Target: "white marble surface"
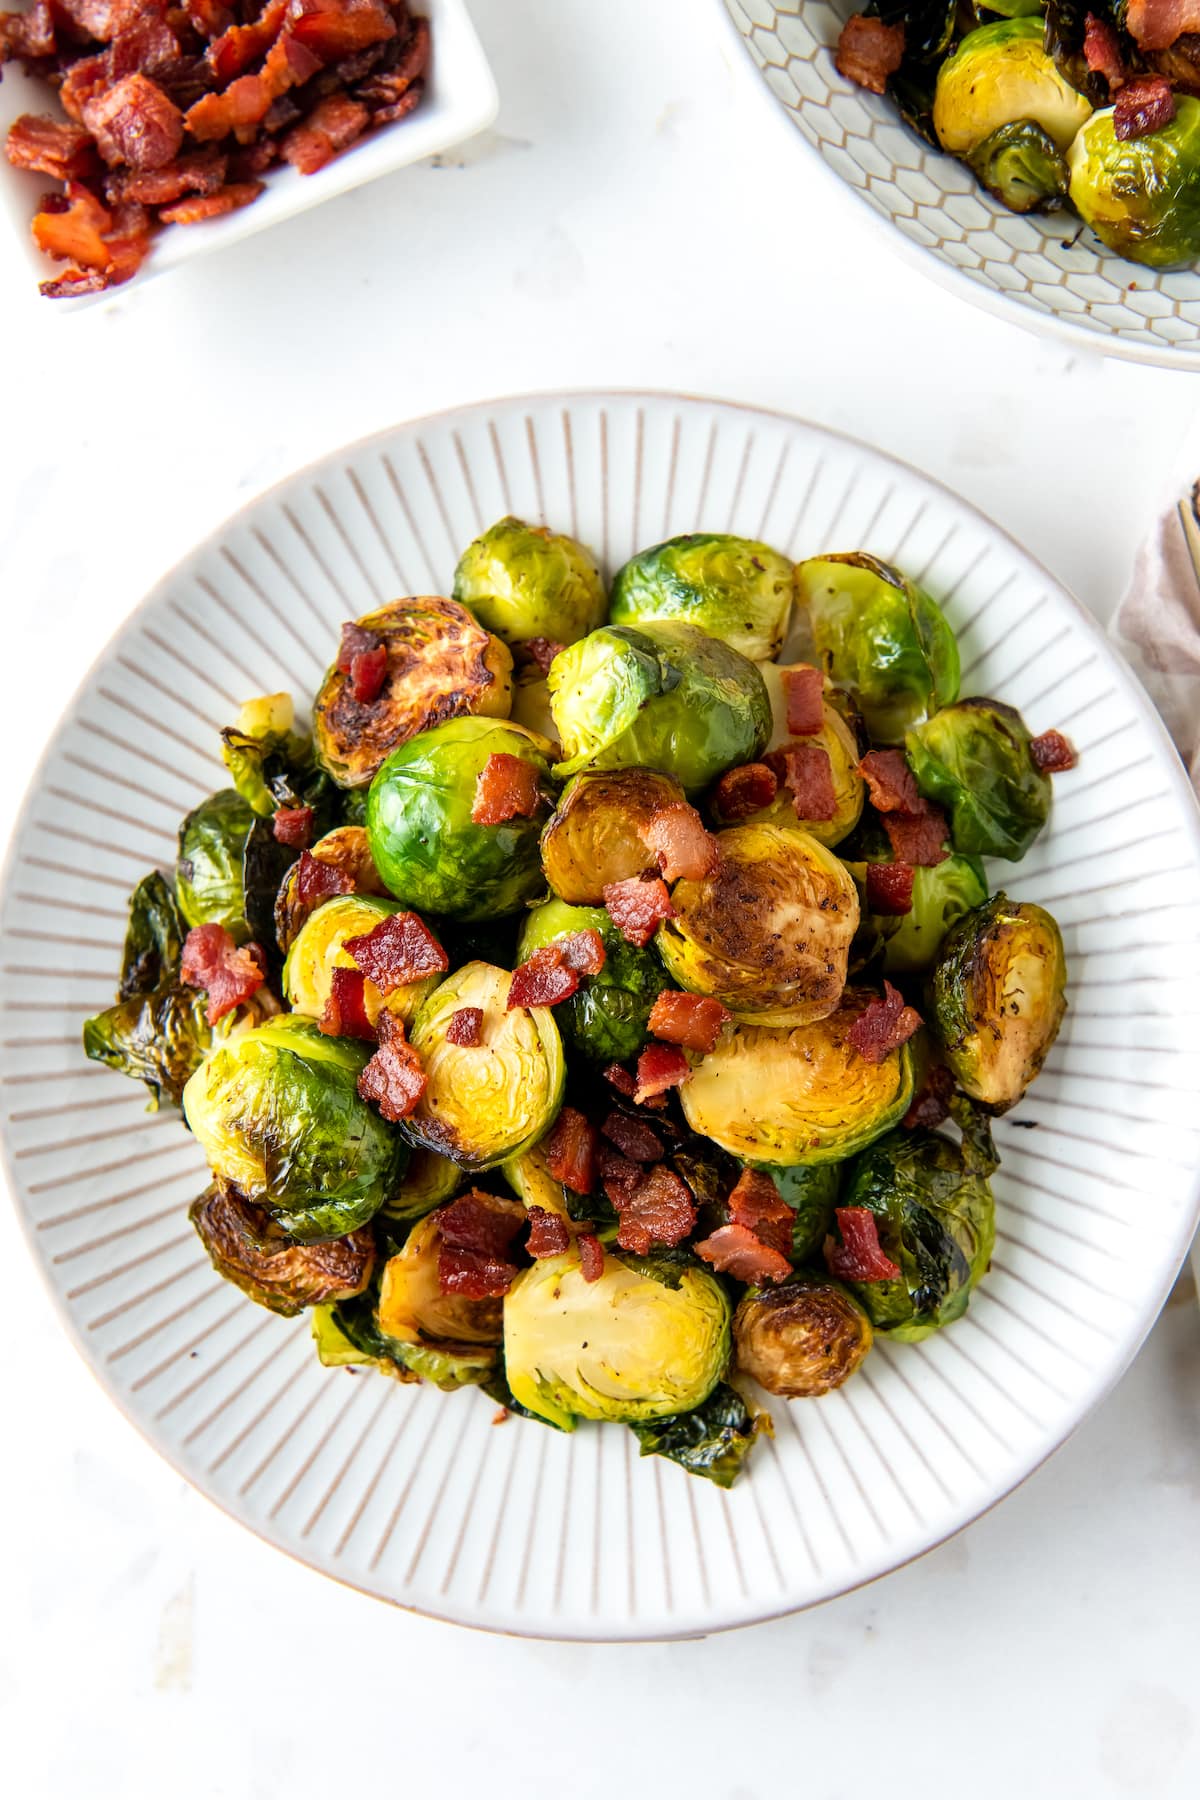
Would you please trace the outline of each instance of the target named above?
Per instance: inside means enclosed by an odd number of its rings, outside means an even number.
[[[758,92],[712,0],[473,0],[504,98],[498,127],[442,168],[418,167],[122,298],[112,311],[63,316],[7,283],[0,473],[0,588],[6,699],[0,714],[0,839],[61,706],[120,618],[158,574],[241,500],[314,454],[397,419],[488,394],[571,385],[651,385],[728,395],[812,416],[874,441],[957,487],[1041,555],[1103,618],[1112,608],[1197,405],[1190,377],[1106,362],[967,309],[895,258],[868,217],[824,178]],[[0,1209],[7,1348],[0,1373],[6,1454],[0,1492],[0,1788],[17,1795],[218,1800],[355,1790],[512,1796],[695,1793],[747,1800],[793,1788],[812,1800],[961,1785],[977,1796],[1194,1796],[1200,1789],[1200,1314],[1184,1285],[1121,1386],[1071,1443],[1010,1501],[919,1564],[807,1616],[698,1644],[595,1648],[502,1642],[401,1615],[330,1584],[247,1537],[182,1484],[109,1405],[60,1333],[8,1210]]]

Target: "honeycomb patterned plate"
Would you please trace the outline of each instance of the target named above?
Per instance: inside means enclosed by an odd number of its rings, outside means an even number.
[[[860,7],[855,0],[720,0],[775,97],[826,166],[894,228],[921,267],[963,296],[1035,331],[1045,323],[1103,353],[1166,366],[1200,369],[1200,271],[1159,272],[1124,261],[1107,250],[1073,213],[1017,216],[985,194],[963,163],[926,145],[904,126],[891,100],[872,95],[837,74],[832,52],[844,20]]]

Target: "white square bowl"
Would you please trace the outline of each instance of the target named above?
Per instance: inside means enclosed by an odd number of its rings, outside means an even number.
[[[286,164],[267,173],[265,192],[249,206],[204,224],[168,227],[156,234],[149,257],[131,287],[206,253],[230,245],[370,181],[445,150],[487,127],[497,115],[499,99],[495,81],[463,0],[420,0],[417,10],[430,19],[433,47],[425,94],[411,116],[369,134],[314,175],[302,175]],[[62,272],[63,265],[44,257],[33,243],[30,227],[40,195],[53,185],[46,176],[14,169],[0,155],[0,277],[6,296],[24,282],[37,298],[37,283]],[[27,77],[17,64],[7,64],[0,88],[0,141],[13,121],[23,112],[60,112],[55,98],[43,83]],[[41,301],[41,305],[65,311],[107,303],[130,289],[119,287],[75,300]]]

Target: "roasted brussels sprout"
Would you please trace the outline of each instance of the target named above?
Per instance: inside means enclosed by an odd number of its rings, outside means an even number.
[[[945,1059],[964,1092],[998,1114],[1014,1105],[1040,1070],[1065,1015],[1066,966],[1060,930],[1050,914],[1032,903],[1014,903],[1001,892],[964,918],[948,933],[931,979],[932,1024],[944,1050]]]
[[[217,1181],[193,1202],[188,1214],[216,1271],[261,1305],[283,1316],[293,1316],[309,1305],[345,1299],[361,1292],[370,1280],[376,1254],[374,1237],[367,1227],[343,1237],[318,1243],[294,1244],[282,1236],[272,1240],[264,1230],[270,1221],[235,1191]]]
[[[460,715],[474,714],[503,719],[509,715],[512,698],[512,660],[507,645],[484,629],[456,600],[423,596],[396,600],[359,619],[357,626],[377,639],[387,651],[387,669],[381,692],[367,705],[353,699],[353,678],[334,664],[327,673],[314,705],[314,740],[318,761],[340,786],[352,788],[368,784],[391,751],[418,734]]]
[[[586,1282],[575,1251],[540,1260],[517,1276],[504,1302],[504,1352],[509,1383],[516,1398],[533,1412],[569,1430],[577,1418],[631,1422],[670,1417],[703,1403],[721,1378],[729,1356],[729,1302],[721,1283],[699,1264],[665,1262],[660,1270],[647,1259],[627,1259],[608,1251],[600,1280]]]
[[[982,186],[1011,211],[1022,213],[1061,205],[1067,197],[1069,175],[1066,160],[1048,133],[1033,120],[1021,119],[1001,126],[970,151],[966,159]]]
[[[841,1167],[834,1162],[787,1167],[775,1166],[767,1169],[781,1197],[794,1211],[791,1260],[800,1265],[819,1257],[826,1237],[831,1229],[841,1181]]]
[[[561,1103],[566,1068],[561,1041],[552,1013],[544,1007],[506,1009],[511,973],[481,962],[466,964],[440,984],[419,1009],[411,1029],[411,1041],[422,1060],[428,1085],[422,1098],[404,1123],[405,1135],[474,1172],[502,1163],[533,1145],[552,1124]],[[455,1044],[447,1038],[447,1028],[455,1011],[468,1006],[482,1010],[481,1043],[475,1047]]]
[[[957,920],[986,901],[988,890],[983,866],[976,856],[951,855],[938,865],[914,867],[911,911],[900,916],[864,913],[857,947],[865,957],[880,953],[882,970],[889,974],[923,973],[933,965],[948,930]]]
[[[991,699],[973,698],[950,705],[906,734],[905,751],[922,794],[947,808],[955,850],[1021,860],[1047,822],[1051,803],[1051,780],[1035,764],[1030,749],[1031,737],[1017,709]]]
[[[797,596],[805,611],[817,658],[830,680],[849,690],[874,741],[891,745],[902,741],[907,727],[957,698],[961,670],[955,637],[936,602],[918,586],[889,565],[863,553],[810,558],[797,566]]]
[[[671,777],[654,770],[632,767],[605,771],[585,771],[568,782],[542,835],[541,855],[546,881],[557,896],[568,904],[601,906],[605,885],[638,876],[656,867],[655,859],[638,832],[664,806],[684,801],[683,789]]]
[[[556,766],[555,775],[564,780],[587,767],[607,768],[643,765],[669,772],[690,793],[704,788],[729,766],[755,759],[770,734],[770,709],[762,677],[756,666],[729,645],[682,621],[658,621],[639,627],[607,626],[569,647],[554,660],[549,675],[551,707],[565,760]]]
[[[403,1140],[358,1096],[356,1082],[370,1054],[368,1045],[323,1035],[311,1020],[286,1015],[273,1018],[216,1048],[191,1077],[183,1093],[184,1114],[217,1179],[240,1190],[246,1198],[266,1211],[286,1234],[304,1243],[341,1237],[367,1222],[399,1184],[408,1154]]]
[[[380,1217],[399,1222],[416,1220],[452,1198],[464,1181],[464,1173],[456,1162],[420,1145],[412,1151],[403,1178],[395,1192],[388,1196],[380,1210]]]
[[[466,920],[482,920],[518,910],[543,890],[538,838],[550,805],[541,800],[533,817],[516,816],[501,824],[477,824],[472,819],[477,780],[492,754],[515,756],[534,768],[539,783],[548,783],[549,769],[536,741],[517,726],[484,718],[462,717],[438,725],[403,744],[390,755],[372,783],[368,803],[368,831],[373,858],[390,892],[407,907]]]
[[[325,833],[312,848],[312,857],[338,869],[351,880],[355,894],[390,898],[374,863],[365,826],[347,824]],[[286,955],[309,914],[320,901],[301,901],[298,890],[299,858],[286,871],[279,887],[273,910],[273,926],[279,949]],[[366,792],[360,790],[365,812]]]
[[[1044,48],[1044,25],[1040,18],[1020,17],[991,22],[968,33],[938,70],[933,112],[934,129],[944,149],[964,157],[1004,126],[1026,121],[1040,127],[1060,153],[1066,151],[1092,111],[1089,101],[1065,80]]]
[[[854,1373],[870,1350],[874,1335],[869,1317],[852,1293],[835,1279],[801,1275],[767,1291],[749,1290],[734,1314],[733,1326],[736,1366],[772,1393],[786,1398],[818,1397],[838,1387]]]
[[[880,1248],[902,1272],[897,1279],[851,1284],[877,1332],[902,1341],[915,1342],[959,1318],[966,1309],[971,1289],[987,1270],[995,1241],[994,1203],[986,1176],[971,1170],[961,1148],[942,1135],[918,1129],[894,1132],[870,1147],[854,1163],[841,1204],[845,1208],[866,1208],[874,1215]]]
[[[1115,135],[1113,110],[1095,113],[1080,130],[1068,152],[1071,202],[1102,242],[1122,257],[1160,269],[1185,267],[1200,259],[1200,99],[1176,93],[1174,119],[1143,136],[1122,140]]]
[[[176,872],[176,903],[188,928],[211,922],[224,926],[241,943],[249,937],[244,880],[244,863],[247,844],[256,816],[248,802],[234,788],[217,791],[186,816],[180,828]]]
[[[865,990],[847,988],[835,1013],[824,1019],[792,1030],[735,1023],[724,1031],[715,1050],[699,1059],[679,1091],[683,1110],[690,1126],[742,1160],[772,1167],[836,1162],[849,1157],[899,1122],[912,1100],[913,1086],[911,1054],[907,1044],[872,1065],[847,1042],[850,1027],[872,998]]]
[[[484,627],[511,645],[540,637],[568,645],[597,627],[604,620],[608,604],[595,560],[582,543],[510,516],[501,519],[468,545],[456,568],[453,597],[467,607]]]
[[[613,582],[610,617],[613,624],[635,626],[661,620],[683,620],[720,639],[754,662],[777,656],[787,631],[795,591],[791,561],[765,544],[728,535],[703,533],[680,536],[638,553],[619,570]]]
[[[554,898],[529,911],[518,938],[517,959],[523,962],[543,946],[569,934],[588,929],[598,930],[607,951],[604,968],[588,978],[574,994],[556,1008],[555,1016],[568,1048],[599,1062],[623,1061],[635,1055],[644,1042],[649,1012],[664,983],[662,967],[651,949],[640,949],[628,943],[602,907],[570,907]]]
[[[753,821],[766,820],[799,825],[827,847],[839,844],[856,826],[863,812],[866,785],[859,771],[860,750],[850,725],[834,703],[826,698],[821,731],[803,741],[824,748],[829,757],[835,801],[834,817],[817,821],[798,817],[791,795],[782,789],[774,802],[761,813],[752,815]],[[783,680],[786,668],[773,663],[762,663],[760,667],[771,704],[773,725],[769,748],[776,749],[795,742],[786,723],[786,698]],[[731,822],[722,819],[715,795],[712,806],[718,823]]]
[[[441,1241],[439,1215],[435,1211],[416,1223],[401,1251],[389,1259],[383,1270],[378,1307],[378,1322],[382,1333],[398,1342],[427,1345],[435,1348],[453,1345],[498,1347],[502,1334],[502,1302],[497,1299],[477,1299],[442,1291],[438,1270]],[[511,1208],[515,1216],[524,1216],[520,1203],[497,1201],[495,1205]]]
[[[390,1335],[383,1324],[380,1280],[376,1280],[366,1292],[336,1304],[319,1323],[315,1319],[313,1333],[320,1361],[331,1366],[366,1361],[402,1382],[427,1380],[444,1391],[482,1384],[496,1372],[499,1358],[495,1345],[456,1340],[438,1341],[426,1340],[418,1329],[406,1340]],[[436,1276],[436,1245],[432,1249]]]
[[[678,1464],[689,1473],[710,1479],[719,1487],[727,1489],[735,1482],[758,1433],[760,1421],[737,1389],[722,1380],[701,1404],[674,1416],[630,1426],[639,1441],[641,1456],[658,1454]]]
[[[283,967],[284,995],[293,1011],[320,1021],[324,1014],[332,991],[333,969],[356,966],[344,946],[348,939],[368,935],[384,918],[402,910],[398,902],[358,893],[335,896],[325,901],[307,917],[289,951]],[[407,1022],[440,979],[435,975],[396,989],[385,1001],[375,984],[366,979],[363,988],[364,1010],[373,1025],[384,1006]]]
[[[714,874],[699,881],[679,880],[671,891],[675,916],[661,924],[655,942],[665,965],[679,985],[693,992],[715,996],[738,1016],[766,1024],[791,1025],[825,1017],[835,1009],[845,983],[849,948],[860,919],[855,882],[837,856],[801,830],[773,824],[748,824],[719,832],[720,861]]]
[[[559,1180],[551,1174],[547,1164],[544,1143],[540,1142],[508,1160],[503,1164],[503,1173],[512,1190],[527,1208],[533,1206],[569,1219],[572,1215],[570,1193]]]

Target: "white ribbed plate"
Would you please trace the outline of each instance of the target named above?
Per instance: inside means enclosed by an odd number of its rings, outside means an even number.
[[[796,1609],[875,1576],[922,1552],[1005,1494],[1061,1441],[1127,1364],[1161,1304],[1195,1223],[1200,1152],[1200,821],[1180,767],[1148,703],[1077,604],[1011,540],[951,494],[896,462],[825,430],[746,408],[657,395],[568,396],[497,402],[401,427],[302,472],[246,508],[166,579],[129,621],[71,706],[40,770],[15,838],[1,913],[0,1097],[11,1184],[33,1248],[78,1343],[118,1403],[178,1468],[246,1525],[319,1569],[395,1602],[492,1629],[586,1639],[686,1635]],[[774,1407],[778,1427],[730,1496],[637,1451],[630,1432],[584,1425],[571,1439],[515,1419],[495,1428],[491,1401],[316,1366],[305,1324],[259,1311],[211,1272],[184,1214],[204,1178],[200,1158],[175,1116],[145,1114],[138,1088],[82,1060],[80,1022],[112,997],[129,888],[149,865],[171,862],[178,816],[223,778],[215,732],[247,694],[284,687],[311,694],[344,620],[400,593],[448,590],[457,553],[477,530],[508,509],[551,522],[590,541],[610,570],[635,547],[696,526],[762,536],[795,555],[863,548],[901,564],[942,599],[962,645],[965,692],[994,692],[1022,708],[1034,730],[1063,727],[1080,747],[1079,769],[1056,779],[1053,824],[1024,864],[1004,871],[1011,893],[1049,905],[1062,923],[1072,972],[1068,1021],[1032,1096],[1002,1125],[996,1263],[965,1320],[925,1346],[876,1349],[860,1376],[827,1400]]]

